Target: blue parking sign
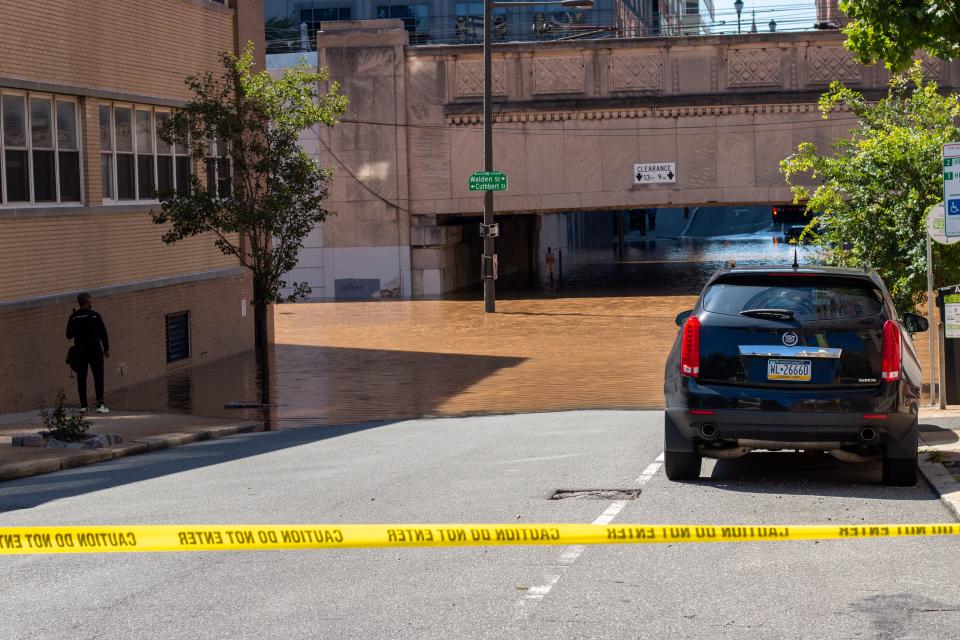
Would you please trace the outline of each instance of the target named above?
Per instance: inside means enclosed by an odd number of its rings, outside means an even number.
[[[949,238],[955,238],[960,236],[960,198],[947,198],[944,204],[945,211],[944,226],[944,234]]]

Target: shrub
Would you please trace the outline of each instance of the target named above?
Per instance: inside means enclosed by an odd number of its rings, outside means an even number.
[[[51,412],[43,408],[40,413],[45,427],[47,436],[61,441],[74,442],[82,441],[86,436],[90,423],[86,416],[75,411],[68,412],[65,406],[66,397],[62,389],[58,391],[54,407]]]

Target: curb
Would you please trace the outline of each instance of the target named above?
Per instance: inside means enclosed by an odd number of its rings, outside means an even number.
[[[182,433],[144,438],[138,440],[126,441],[114,447],[84,451],[61,457],[38,459],[0,465],[0,481],[19,479],[129,456],[171,448],[195,442],[221,438],[232,434],[253,432],[263,427],[263,422],[253,422],[214,428],[188,433]]]
[[[918,459],[918,466],[923,476],[938,494],[945,507],[952,513],[954,517],[960,520],[960,483],[947,470],[942,464],[925,459],[925,455],[921,453]]]

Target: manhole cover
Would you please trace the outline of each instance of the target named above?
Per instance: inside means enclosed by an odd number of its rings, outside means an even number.
[[[633,500],[639,498],[642,489],[561,489],[556,491],[550,496],[550,500],[573,499],[598,500]]]

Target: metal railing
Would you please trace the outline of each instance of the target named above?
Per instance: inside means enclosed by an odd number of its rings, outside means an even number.
[[[730,8],[718,9],[711,17],[694,15],[642,18],[624,9],[618,13],[612,10],[566,10],[558,11],[532,10],[498,11],[494,16],[493,34],[496,42],[542,41],[568,39],[593,39],[617,37],[671,37],[705,35],[732,35],[751,32],[755,26],[758,33],[807,31],[817,28],[833,28],[837,25],[817,25],[815,16],[806,4],[763,6],[739,16]],[[482,42],[482,15],[440,15],[423,17],[410,16],[402,19],[410,35],[410,46],[448,44],[478,44]],[[267,54],[316,51],[316,29],[321,23],[295,25],[292,18],[285,21],[270,20],[265,29]]]

